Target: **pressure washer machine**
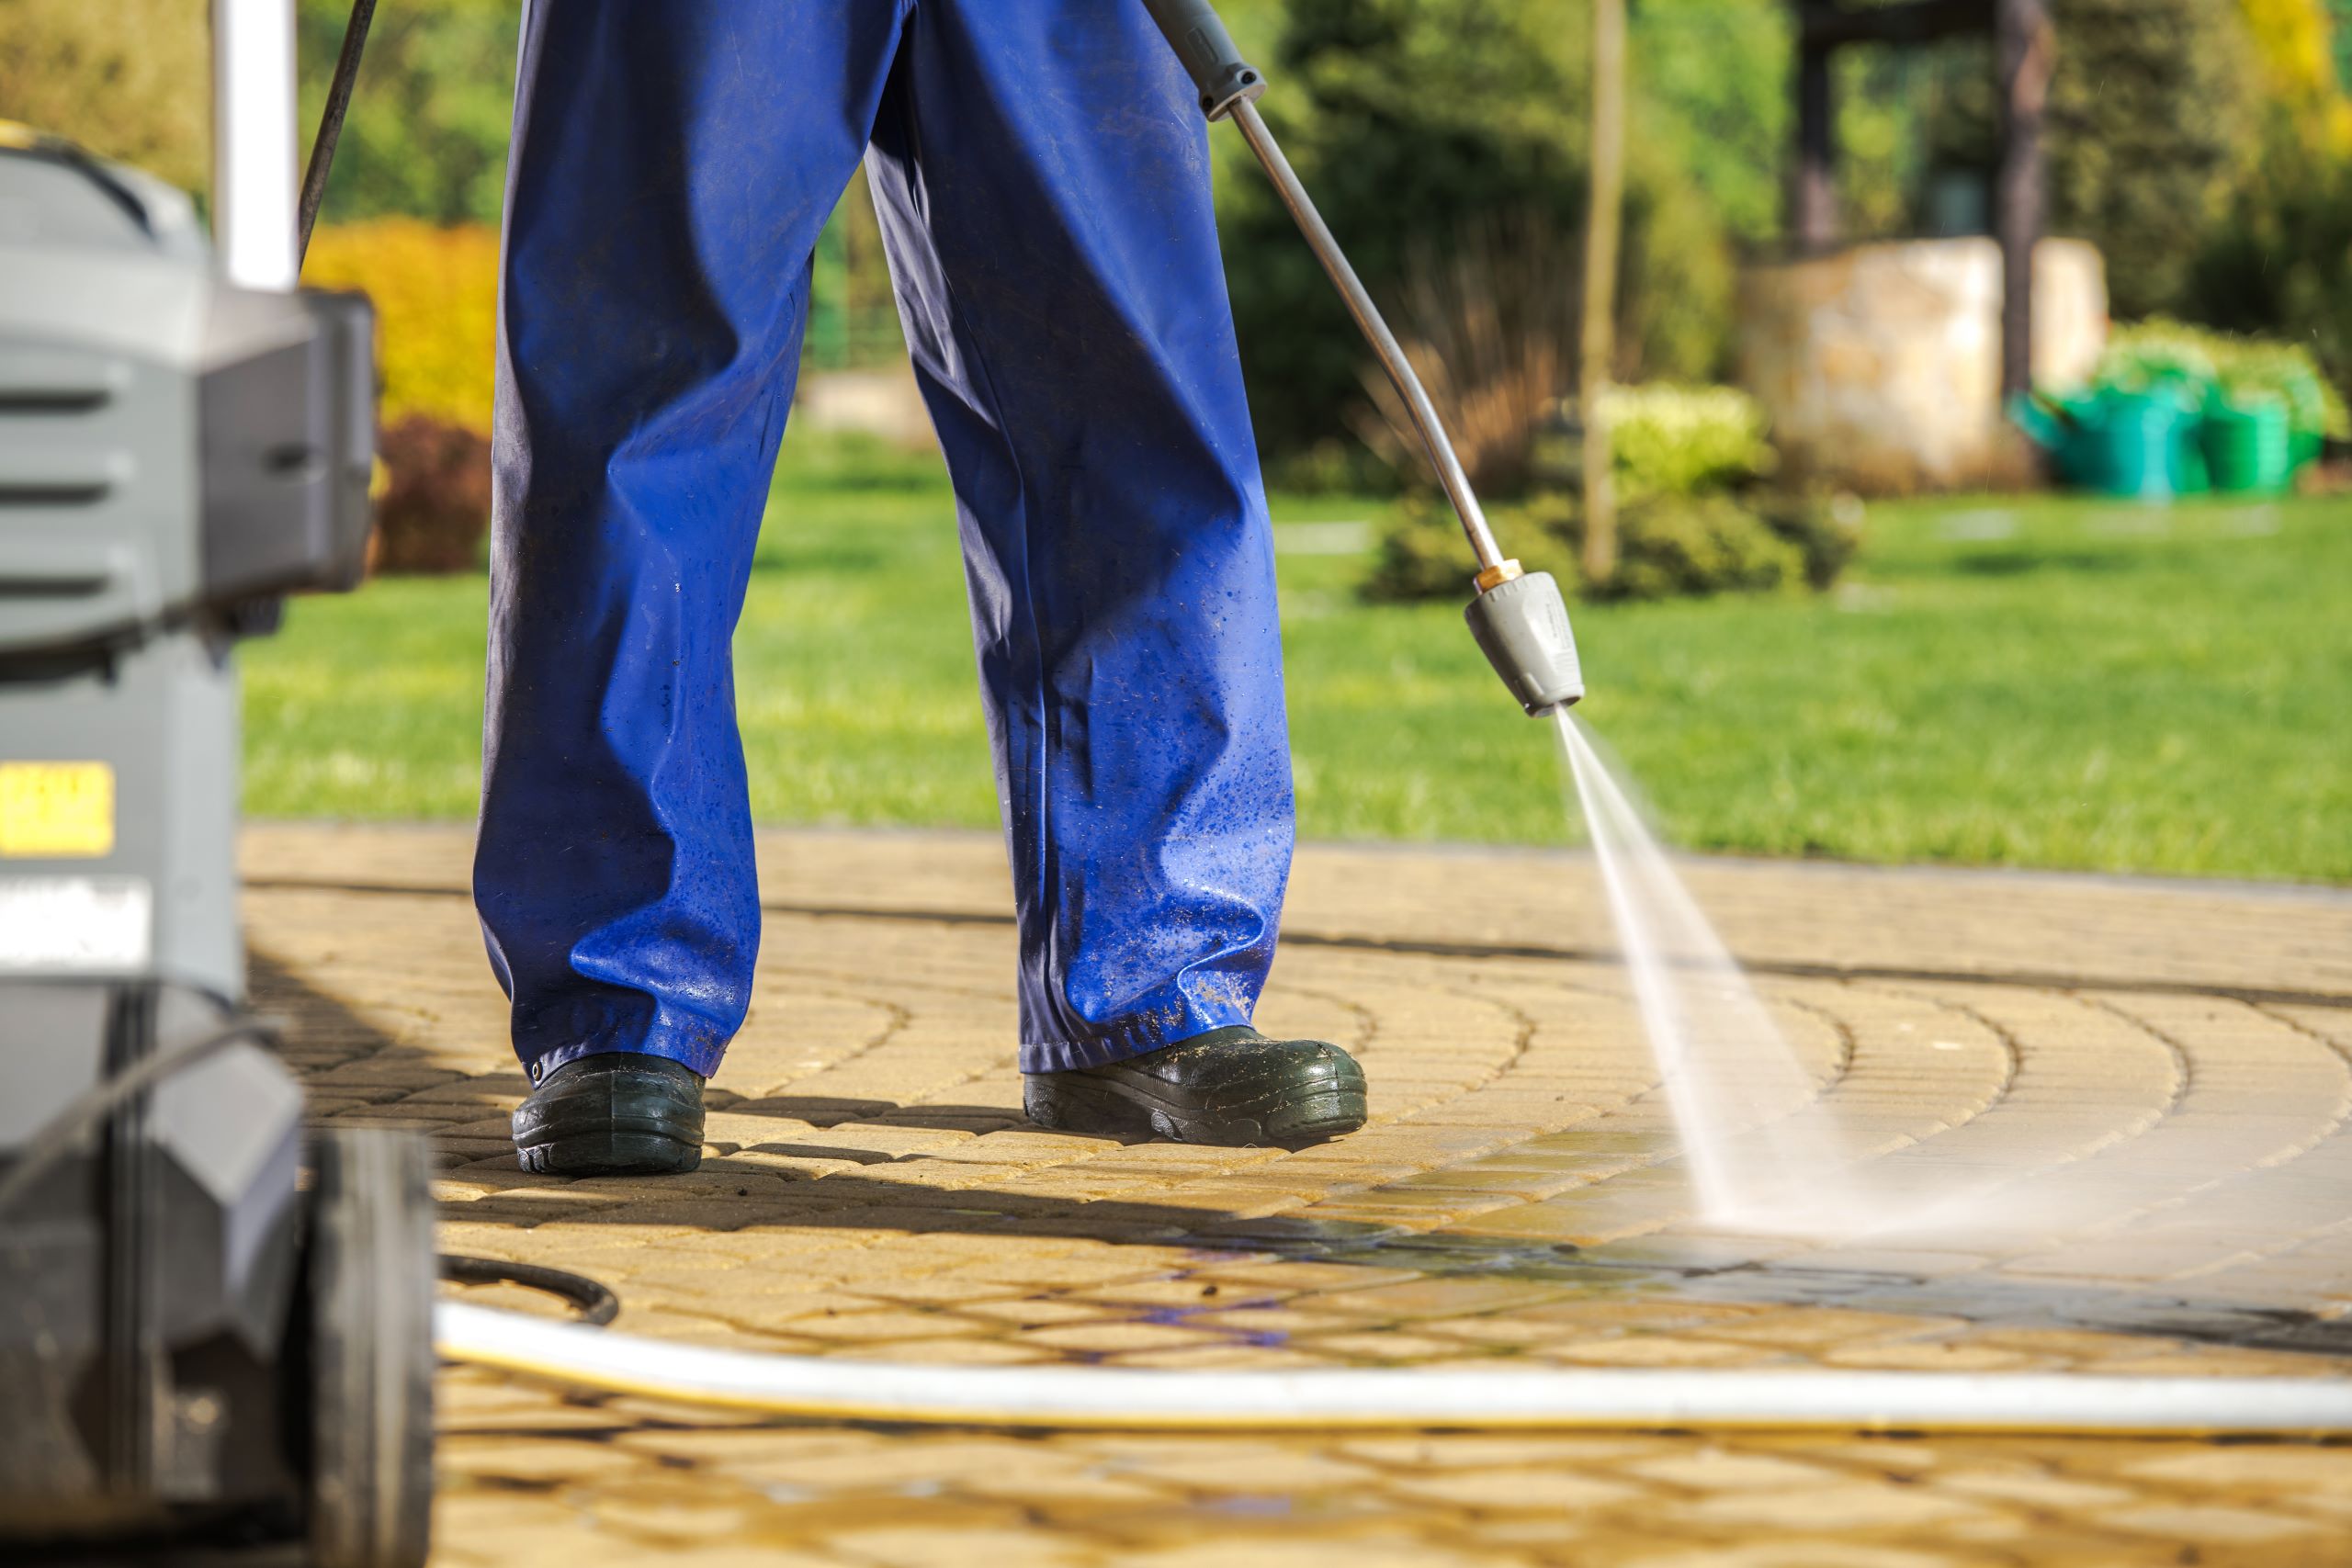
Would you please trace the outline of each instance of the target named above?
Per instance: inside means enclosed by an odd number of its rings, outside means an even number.
[[[159,1544],[178,1562],[198,1544],[345,1568],[412,1568],[424,1560],[430,1493],[433,1254],[424,1141],[402,1131],[330,1131],[304,1154],[300,1088],[266,1046],[269,1025],[246,1014],[234,863],[239,735],[234,646],[275,628],[287,594],[352,588],[363,570],[375,418],[371,312],[360,296],[294,291],[289,145],[280,287],[243,287],[180,192],[59,142],[12,129],[0,135],[0,1556],[17,1562],[95,1547],[114,1560]]]

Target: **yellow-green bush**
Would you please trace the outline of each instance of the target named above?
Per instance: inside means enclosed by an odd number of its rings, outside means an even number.
[[[2352,152],[2352,99],[2347,99],[2336,70],[2335,26],[2328,0],[2240,0],[2271,108],[2290,119],[2299,135],[2312,150],[2340,156]]]
[[[101,155],[134,164],[177,186],[195,191],[204,184],[209,153],[209,46],[205,6],[178,0],[0,0],[0,116],[67,139]]]
[[[410,219],[387,218],[320,229],[313,236],[302,279],[313,287],[364,289],[373,299],[379,321],[378,350],[383,386],[381,416],[386,425],[419,414],[487,434],[492,419],[497,275],[498,233],[487,225],[440,227]]]
[[[1618,482],[1627,499],[1651,494],[1687,495],[1745,485],[1770,475],[1776,459],[1766,436],[1766,415],[1760,403],[1747,392],[1726,386],[1688,387],[1655,382],[1609,387],[1601,398]]]

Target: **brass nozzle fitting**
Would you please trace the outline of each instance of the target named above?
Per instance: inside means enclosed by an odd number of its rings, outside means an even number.
[[[1502,583],[1522,577],[1524,572],[1520,561],[1514,558],[1481,570],[1475,579],[1476,588],[1482,593],[1489,591]]]

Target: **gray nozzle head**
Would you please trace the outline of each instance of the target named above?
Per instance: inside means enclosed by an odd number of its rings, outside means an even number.
[[[1480,592],[1465,608],[1464,617],[1475,638],[1512,694],[1532,716],[1577,702],[1585,693],[1566,603],[1555,581],[1549,573],[1536,572],[1511,578]]]

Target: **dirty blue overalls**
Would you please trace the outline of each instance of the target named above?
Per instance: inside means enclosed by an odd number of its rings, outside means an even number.
[[[494,968],[512,999],[514,1044],[535,1078],[582,1055],[647,1051],[711,1074],[745,1015],[760,926],[745,772],[734,716],[730,646],[797,372],[816,237],[862,157],[876,200],[910,355],[953,478],[1017,912],[1023,1069],[1095,1066],[1249,1019],[1272,959],[1294,828],[1269,529],[1214,230],[1206,139],[1191,87],[1138,0],[530,0],[525,14],[503,242],[484,790],[474,887]]]

